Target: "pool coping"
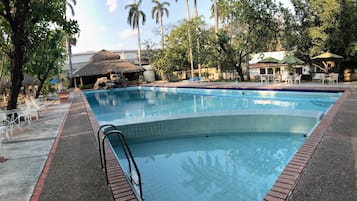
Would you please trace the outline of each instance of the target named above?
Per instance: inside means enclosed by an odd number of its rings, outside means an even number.
[[[108,177],[108,184],[112,192],[113,198],[116,201],[133,201],[137,200],[136,196],[132,189],[132,188],[127,179],[114,154],[112,149],[111,149],[109,144],[106,140],[104,147],[105,146],[104,150],[106,155],[106,161],[104,161],[106,166]],[[92,110],[86,98],[81,90],[80,95],[83,99],[90,123],[94,131],[96,131],[94,134],[94,138],[96,139],[98,146],[100,142],[97,141],[97,132],[100,126],[96,119]],[[100,137],[103,137],[103,133],[100,131]]]
[[[327,130],[328,126],[332,121],[337,112],[345,100],[347,96],[347,92],[345,90],[344,93],[327,113],[318,125],[289,162],[275,182],[273,186],[263,199],[267,201],[271,201],[286,200],[292,192],[300,177],[304,170],[306,165],[317,148]]]
[[[274,88],[252,87],[226,86],[174,86],[154,85],[152,87],[182,88],[191,88],[214,89],[246,90],[264,90],[287,91],[316,92],[339,92],[343,93],[337,101],[324,116],[320,122],[304,143],[289,162],[264,198],[267,201],[280,201],[287,200],[292,193],[301,175],[304,171],[306,165],[317,148],[323,137],[328,127],[347,96],[347,91],[352,90],[349,88],[341,88],[337,87],[333,88],[316,88],[312,89],[308,87],[306,88]],[[108,168],[111,172],[108,177],[114,198],[119,197],[125,198],[128,192],[122,193],[116,187],[113,191],[112,185],[119,188],[120,185],[124,185],[120,187],[125,189],[129,186],[131,188],[129,183],[126,184],[117,182],[118,179],[117,175],[124,175],[117,162],[113,161],[115,157],[111,149],[105,149],[110,156],[110,160],[107,161]],[[94,130],[98,130],[99,125],[95,118],[93,113],[86,99],[84,98],[90,121]],[[82,93],[81,91],[81,96],[85,96]],[[122,200],[130,200],[128,199],[119,199]],[[112,184],[111,181],[116,182]],[[135,197],[133,200],[137,200]]]

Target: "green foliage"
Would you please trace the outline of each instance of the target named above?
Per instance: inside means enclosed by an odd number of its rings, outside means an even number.
[[[30,70],[32,65],[38,64],[44,57],[38,58],[40,49],[44,47],[40,45],[46,43],[45,39],[50,39],[43,36],[50,31],[49,30],[55,30],[59,32],[65,32],[68,34],[76,34],[79,30],[77,22],[73,20],[67,20],[65,16],[66,1],[30,0],[24,0],[22,1],[0,1],[0,24],[1,36],[0,34],[1,51],[7,55],[8,55],[10,61],[11,83],[10,95],[8,109],[12,109],[16,108],[18,95],[22,84],[24,65],[26,65],[26,71],[33,72],[38,71],[44,79],[42,83],[44,85],[47,76],[43,76],[41,70],[34,69]],[[59,52],[55,53],[51,52],[54,56],[63,57]],[[48,68],[48,66],[44,65],[36,67],[39,68]],[[46,49],[55,49],[60,46],[55,45],[51,48]],[[49,52],[41,52],[46,56]],[[40,26],[45,29],[47,28],[48,30],[41,30]]]
[[[141,21],[142,24],[145,24],[146,20],[146,16],[144,12],[141,10],[140,9],[140,5],[141,7],[142,0],[138,0],[140,1],[130,4],[126,5],[125,8],[125,9],[129,9],[129,12],[127,20],[128,24],[134,29],[139,27]]]
[[[216,65],[217,58],[215,58],[216,52],[216,41],[214,32],[206,29],[206,24],[199,18],[191,20],[182,22],[179,26],[172,30],[170,34],[167,37],[166,46],[164,50],[154,59],[153,63],[153,67],[158,71],[162,73],[170,73],[176,70],[186,70],[190,69],[190,65],[189,50],[190,46],[188,38],[188,31],[189,29],[192,39],[192,45],[194,66],[197,66],[199,63],[203,66],[207,66]]]
[[[241,64],[249,53],[271,50],[276,47],[276,41],[278,30],[278,24],[274,16],[277,11],[277,7],[271,0],[258,0],[254,1],[244,0],[239,1],[227,0],[227,1],[218,1],[218,13],[220,13],[220,18],[223,23],[223,28],[218,35],[221,53],[221,58],[225,64],[235,68],[243,81],[244,81],[242,68]]]
[[[357,3],[353,0],[345,0],[341,1],[335,0],[292,0],[294,7],[294,14],[285,12],[283,16],[286,24],[290,24],[291,26],[286,26],[284,30],[285,34],[282,39],[287,42],[282,45],[289,50],[295,50],[297,51],[296,55],[307,60],[312,56],[314,56],[326,51],[330,51],[343,56],[346,58],[356,60],[357,26]]]

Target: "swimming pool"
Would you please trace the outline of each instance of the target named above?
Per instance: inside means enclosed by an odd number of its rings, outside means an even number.
[[[308,134],[339,97],[341,93],[320,93],[312,92],[308,93],[265,91],[230,90],[146,88],[131,88],[108,91],[98,91],[86,93],[87,99],[97,119],[100,124],[112,123],[122,130],[128,139],[131,148],[142,174],[144,195],[146,200],[186,200],[194,198],[196,200],[261,200],[270,188],[285,166],[306,139],[304,135]],[[113,147],[122,166],[127,168],[119,150],[118,143],[112,140]]]

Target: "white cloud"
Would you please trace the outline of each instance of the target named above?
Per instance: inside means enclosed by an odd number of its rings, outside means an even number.
[[[121,40],[125,40],[130,39],[137,37],[137,31],[130,29],[126,29],[122,31],[119,34]]]
[[[106,3],[109,8],[109,11],[110,13],[116,10],[117,6],[117,0],[107,0]]]

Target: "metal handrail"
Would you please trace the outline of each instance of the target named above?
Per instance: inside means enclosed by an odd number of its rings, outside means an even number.
[[[122,146],[124,153],[128,161],[129,170],[130,174],[130,181],[132,185],[133,183],[133,181],[131,167],[131,163],[134,165],[135,171],[138,177],[138,183],[135,182],[134,185],[139,186],[140,196],[141,199],[144,200],[142,192],[142,184],[141,175],[137,165],[131,151],[125,138],[121,131],[120,131],[116,129],[108,132],[105,132],[104,135],[101,140],[101,146],[103,150],[103,161],[107,161],[106,160],[106,156],[104,143],[106,138],[109,136],[113,134],[117,134],[115,135],[119,136],[120,142]],[[104,169],[106,174],[106,178],[107,184],[109,184],[106,163],[104,162]]]
[[[103,128],[107,127],[111,127],[113,130],[117,130],[117,129],[114,125],[110,124],[104,124],[106,125],[101,125],[98,130],[97,133],[97,140],[99,152],[100,159],[101,165],[102,170],[104,168],[102,154],[103,156],[102,152],[102,149],[100,141],[100,132]],[[103,135],[105,135],[105,130],[103,130]]]

